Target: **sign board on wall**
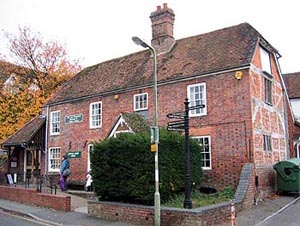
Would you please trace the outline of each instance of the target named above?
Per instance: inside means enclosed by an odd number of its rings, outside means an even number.
[[[81,151],[72,151],[74,152],[71,151],[67,153],[68,158],[81,158]]]
[[[69,115],[65,116],[65,123],[68,124],[82,122],[83,120],[83,115],[81,114],[76,114],[74,115]]]
[[[12,177],[12,175],[10,174],[6,174],[8,184],[12,185],[14,183]]]

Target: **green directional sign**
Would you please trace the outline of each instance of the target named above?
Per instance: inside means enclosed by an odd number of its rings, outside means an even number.
[[[81,114],[76,114],[74,115],[69,115],[65,116],[65,123],[68,124],[82,122],[83,120],[83,115]]]
[[[67,153],[68,158],[81,158],[81,151],[71,151]]]

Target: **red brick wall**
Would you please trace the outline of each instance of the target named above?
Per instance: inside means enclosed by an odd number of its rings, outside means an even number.
[[[285,157],[285,149],[284,126],[280,119],[283,108],[282,93],[278,73],[274,70],[273,94],[274,106],[264,106],[263,78],[260,71],[260,61],[259,50],[254,57],[254,68],[240,71],[244,74],[240,80],[235,78],[236,70],[220,74],[214,74],[183,81],[158,85],[158,120],[160,126],[165,126],[168,121],[166,114],[184,110],[184,101],[187,95],[187,85],[206,82],[207,115],[190,119],[190,136],[211,136],[212,170],[205,170],[205,184],[219,188],[230,186],[236,187],[242,166],[247,162],[254,162],[259,167],[271,169],[274,162]],[[87,155],[88,143],[102,139],[107,136],[121,112],[133,112],[133,94],[147,92],[149,101],[147,114],[150,123],[152,123],[154,109],[152,88],[145,88],[121,93],[114,93],[106,96],[87,99],[51,107],[49,111],[61,110],[61,134],[57,136],[49,136],[48,147],[61,147],[62,154],[70,150],[82,150],[81,158],[70,160],[72,174],[69,181],[84,181],[87,167]],[[89,104],[97,101],[102,101],[103,118],[101,129],[89,129]],[[275,151],[270,154],[262,151],[262,134],[256,131],[266,131],[277,135],[272,140]],[[64,124],[64,116],[83,113],[83,122],[70,124]],[[271,178],[269,183],[261,186],[272,186]],[[113,99],[115,94],[119,96],[118,100]],[[257,107],[263,107],[257,111]],[[263,172],[258,170],[257,173]],[[272,175],[268,173],[264,175]]]
[[[196,209],[187,210],[183,209],[171,208],[161,208],[161,226],[191,226],[195,225],[200,226],[208,226],[215,225],[219,223],[229,221],[231,214],[230,202],[227,202],[222,204],[214,205]],[[154,207],[125,204],[105,202],[88,201],[88,214],[103,219],[131,223],[136,225],[145,226],[150,226],[154,225]],[[239,203],[236,207],[237,212],[240,208]]]
[[[54,209],[60,211],[71,211],[71,197],[69,196],[54,195],[50,194],[38,193],[36,190],[32,189],[19,188],[6,186],[0,186],[0,199],[4,199],[12,201],[21,202],[23,203],[36,205],[40,206]]]
[[[272,77],[272,105],[265,104],[264,75],[261,69],[260,52],[258,47],[256,53],[254,54],[252,70],[250,74],[251,88],[253,127],[253,146],[254,160],[256,171],[256,177],[258,175],[259,195],[264,197],[271,192],[275,184],[275,172],[273,169],[273,165],[279,161],[286,159],[288,151],[286,145],[287,141],[285,132],[286,132],[284,105],[284,94],[283,96],[281,81],[279,73],[276,67],[274,56],[271,57]],[[271,135],[272,151],[263,151],[263,135]]]
[[[159,85],[158,90],[158,106],[159,126],[165,126],[168,121],[166,115],[169,113],[184,110],[184,101],[187,95],[187,86],[193,84],[205,82],[207,91],[207,116],[195,117],[191,118],[190,123],[191,127],[190,132],[191,136],[202,136],[207,135],[211,137],[212,153],[212,169],[205,172],[207,180],[206,183],[222,188],[229,185],[236,186],[243,163],[248,162],[250,158],[249,140],[251,139],[251,107],[248,75],[247,71],[243,71],[244,75],[240,81],[235,78],[235,71],[227,73],[203,77],[185,81],[169,84]],[[71,169],[72,173],[69,180],[80,180],[84,181],[87,167],[87,145],[84,146],[85,142],[97,141],[106,137],[119,116],[120,112],[133,112],[133,95],[139,93],[148,92],[148,120],[152,122],[154,109],[153,105],[153,89],[146,88],[124,93],[118,93],[119,99],[115,100],[112,95],[73,102],[70,104],[63,104],[49,108],[49,112],[57,110],[61,110],[61,134],[58,136],[50,136],[49,139],[48,147],[61,147],[62,154],[68,151],[71,143],[71,150],[82,150],[81,158],[77,159],[70,159]],[[103,109],[103,115],[102,128],[98,129],[89,129],[89,104],[96,101],[102,101]],[[64,117],[67,115],[79,114],[83,114],[83,122],[70,124],[64,124]]]

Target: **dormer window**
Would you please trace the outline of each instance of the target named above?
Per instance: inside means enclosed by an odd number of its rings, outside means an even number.
[[[271,64],[270,55],[269,50],[268,52],[265,48],[261,47],[260,46],[260,51],[261,61],[262,71],[266,72],[271,75],[272,75]]]

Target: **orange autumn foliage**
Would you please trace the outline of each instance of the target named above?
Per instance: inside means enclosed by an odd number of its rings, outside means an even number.
[[[19,28],[19,35],[6,34],[10,44],[9,48],[11,53],[15,56],[15,63],[9,63],[0,61],[0,72],[1,76],[0,83],[0,144],[8,137],[19,129],[27,122],[35,116],[40,113],[40,109],[46,101],[56,90],[61,84],[67,81],[80,71],[81,67],[78,60],[69,60],[67,52],[64,47],[55,41],[51,41],[45,42],[39,34],[33,32],[28,28]]]

